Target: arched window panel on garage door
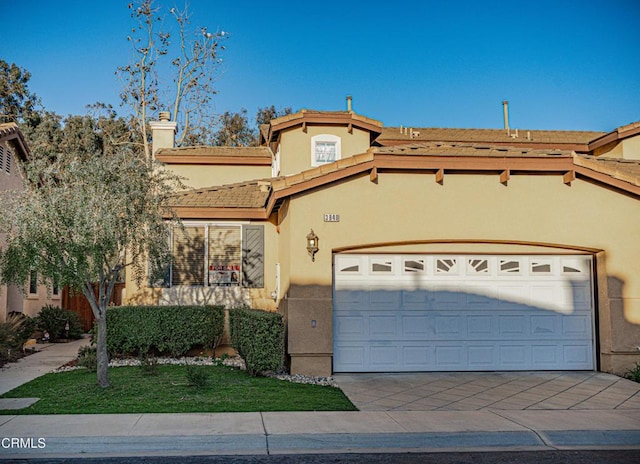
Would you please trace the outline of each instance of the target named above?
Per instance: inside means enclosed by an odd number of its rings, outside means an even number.
[[[472,258],[466,258],[467,267],[466,269],[467,275],[472,275],[476,274],[481,275],[489,274],[490,269],[489,260],[488,258],[478,257]]]
[[[530,261],[530,271],[531,275],[547,275],[552,273],[552,259],[546,258],[532,258]]]
[[[513,258],[499,258],[499,275],[518,275],[521,273],[522,265],[521,259]]]
[[[424,258],[420,257],[403,257],[403,273],[408,274],[424,274],[426,271],[426,262]]]
[[[454,257],[436,257],[434,261],[435,265],[435,274],[445,275],[449,274],[453,275],[457,275],[459,272],[458,262],[458,258]]]
[[[394,270],[393,266],[394,262],[393,258],[389,257],[370,257],[370,270],[372,274],[393,274]]]

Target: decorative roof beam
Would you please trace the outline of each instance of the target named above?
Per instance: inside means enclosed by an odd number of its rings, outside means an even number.
[[[373,183],[377,183],[378,179],[378,172],[376,167],[373,167],[370,172],[370,181]]]
[[[438,184],[442,185],[444,180],[444,169],[441,168],[437,170],[435,174],[435,180]]]
[[[575,170],[573,170],[566,172],[563,176],[563,180],[564,184],[569,185],[571,185],[571,182],[575,180],[576,178]]]
[[[500,174],[500,182],[506,186],[510,178],[510,170],[508,169],[504,169]]]

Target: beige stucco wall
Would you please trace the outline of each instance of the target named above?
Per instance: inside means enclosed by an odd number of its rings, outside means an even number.
[[[512,176],[507,186],[500,183],[498,175],[446,175],[442,186],[436,183],[433,174],[379,172],[378,183],[372,183],[367,175],[293,198],[286,219],[290,240],[288,244],[290,260],[286,272],[290,273],[289,294],[295,297],[302,294],[309,302],[297,304],[286,303],[289,320],[289,348],[292,355],[292,371],[305,372],[322,357],[325,368],[332,350],[331,310],[332,250],[343,247],[383,242],[431,240],[495,240],[561,244],[603,250],[598,268],[600,272],[598,283],[601,365],[602,370],[619,371],[633,359],[640,361],[637,347],[640,343],[640,248],[636,239],[640,226],[640,204],[637,199],[579,179],[566,186],[559,175]],[[419,251],[516,252],[520,247],[494,244],[455,245],[443,244],[404,248]],[[313,264],[304,247],[304,237],[311,227],[319,237],[320,250]],[[326,224],[323,220],[323,213],[340,214],[340,222]],[[536,252],[536,247],[522,247],[522,253]],[[316,327],[311,330],[309,320],[317,320]],[[387,247],[385,251],[402,251],[397,247]],[[554,253],[553,249],[545,248],[545,253]]]
[[[264,179],[271,177],[271,166],[237,165],[208,165],[178,164],[167,164],[166,168],[182,178],[183,182],[187,188],[192,188],[196,189],[214,186],[237,183],[250,180]]]
[[[27,295],[24,289],[16,285],[2,285],[0,288],[0,321],[5,320],[7,313],[13,311],[22,312],[30,316],[35,316],[39,312],[43,305],[48,304],[61,305],[61,299],[59,295],[55,296],[51,295],[50,289],[43,285],[39,285],[37,294],[31,295]],[[0,191],[19,190],[24,189],[22,176],[20,172],[18,162],[10,146],[5,142],[0,142],[4,149],[4,156],[10,153],[12,155],[10,172],[6,173],[6,160],[3,156],[3,162],[0,171]],[[6,243],[6,234],[0,234],[0,247],[4,247]],[[2,205],[0,202],[0,214],[2,214]]]
[[[313,136],[324,134],[334,135],[340,137],[341,141],[341,159],[361,153],[366,152],[370,145],[370,133],[353,127],[352,134],[348,132],[347,127],[333,126],[328,127],[312,126],[307,126],[307,131],[306,133],[298,128],[289,129],[282,132],[280,141],[281,159],[281,175],[288,175],[295,174],[312,168],[312,147],[311,140]]]
[[[631,159],[636,160],[640,159],[640,135],[628,138],[621,141],[613,142],[595,150],[595,156],[599,156],[615,158]]]

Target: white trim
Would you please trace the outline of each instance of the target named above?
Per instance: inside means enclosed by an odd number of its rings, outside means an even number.
[[[331,134],[320,134],[311,137],[311,166],[319,166],[324,164],[328,164],[329,162],[320,162],[316,161],[316,145],[319,143],[335,143],[335,160],[331,161],[330,162],[333,162],[341,159],[341,138],[335,135]]]
[[[273,159],[272,162],[272,177],[277,177],[280,175],[281,169],[281,152],[280,148],[281,146],[279,143]]]

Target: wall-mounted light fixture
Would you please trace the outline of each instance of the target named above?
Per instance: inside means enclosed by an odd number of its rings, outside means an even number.
[[[315,261],[315,255],[319,249],[318,246],[319,238],[314,232],[312,228],[310,232],[306,237],[307,243],[307,250],[309,254],[312,258],[312,261]]]

